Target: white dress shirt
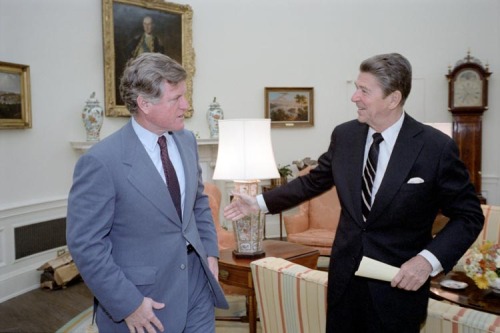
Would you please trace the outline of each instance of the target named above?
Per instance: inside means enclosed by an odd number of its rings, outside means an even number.
[[[145,129],[132,117],[132,126],[139,139],[140,140],[158,172],[166,185],[166,179],[161,160],[160,149],[158,142],[158,135]],[[179,184],[181,195],[181,211],[183,212],[184,208],[185,188],[185,175],[181,157],[173,136],[167,132],[163,134],[167,140],[167,144],[168,154],[176,172]]]

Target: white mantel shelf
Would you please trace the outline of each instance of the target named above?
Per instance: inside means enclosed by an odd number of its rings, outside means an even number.
[[[78,152],[81,153],[85,153],[87,150],[91,148],[93,144],[97,143],[99,141],[93,142],[95,141],[71,141],[70,143],[72,148]],[[205,146],[218,145],[218,139],[215,139],[212,138],[208,139],[197,139],[197,142],[198,146]]]
[[[72,148],[75,150],[80,153],[84,153],[89,149],[90,149],[92,145],[96,143],[97,142],[89,141],[74,141],[70,142]]]
[[[197,139],[197,142],[199,146],[204,145],[218,145],[218,139],[216,138],[212,138],[208,139]]]

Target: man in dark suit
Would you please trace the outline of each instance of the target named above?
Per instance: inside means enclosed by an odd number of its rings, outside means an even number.
[[[342,208],[341,215],[332,250],[329,270],[327,332],[417,333],[426,315],[429,293],[430,276],[449,271],[478,236],[484,221],[480,204],[454,141],[436,129],[418,122],[404,112],[403,107],[411,89],[411,66],[407,59],[396,53],[374,56],[362,62],[352,100],[357,106],[358,119],[337,126],[332,133],[329,148],[318,160],[318,165],[309,174],[256,198],[242,195],[225,209],[225,217],[236,220],[251,211],[260,209],[275,213],[294,206],[336,186]],[[401,268],[390,283],[354,276],[363,255]],[[378,157],[369,173],[364,175],[365,164],[373,160],[369,153],[374,133],[380,133]],[[451,219],[445,228],[434,238],[430,235],[433,222],[439,211]]]
[[[120,90],[125,104],[132,115],[131,119],[124,127],[95,145],[78,160],[74,173],[74,181],[68,198],[67,239],[70,252],[85,282],[95,296],[98,303],[96,311],[97,324],[100,332],[139,332],[198,333],[215,332],[215,307],[229,307],[218,282],[218,241],[207,196],[203,194],[203,185],[196,140],[192,133],[184,129],[184,113],[189,107],[186,97],[186,72],[180,65],[168,57],[158,53],[144,53],[128,63],[121,80]]]

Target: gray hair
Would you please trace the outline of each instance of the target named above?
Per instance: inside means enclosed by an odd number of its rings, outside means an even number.
[[[382,88],[385,97],[395,91],[400,91],[402,96],[401,104],[403,106],[411,90],[412,78],[412,70],[411,65],[407,59],[398,53],[390,53],[388,54],[384,54],[376,55],[363,61],[360,66],[360,71],[370,73],[376,77]]]
[[[174,86],[181,82],[186,80],[187,74],[184,68],[178,63],[164,54],[156,53],[144,53],[139,56],[128,61],[121,80],[119,89],[121,97],[125,105],[132,115],[138,112],[137,99],[139,95],[151,103],[156,103],[163,96],[163,83],[166,82]]]

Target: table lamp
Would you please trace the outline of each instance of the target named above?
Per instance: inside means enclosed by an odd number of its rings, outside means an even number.
[[[244,193],[255,196],[259,193],[259,180],[279,178],[271,142],[270,129],[270,119],[226,119],[219,121],[219,140],[217,160],[213,176],[214,180],[234,180],[235,193]],[[259,212],[233,222],[233,229],[238,247],[232,252],[236,257],[257,258],[265,255],[262,246],[264,235],[264,215]]]

